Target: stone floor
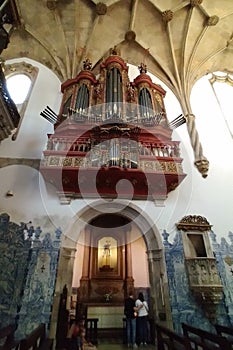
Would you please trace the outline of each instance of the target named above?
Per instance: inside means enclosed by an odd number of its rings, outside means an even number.
[[[118,350],[135,349],[133,348],[128,348],[127,345],[118,343],[99,343],[97,347],[98,350]],[[138,347],[138,350],[155,350],[158,348],[155,345],[149,344],[146,346],[142,346]]]
[[[131,347],[132,348],[128,348],[127,345],[120,343],[113,343],[107,342],[109,343],[102,342],[104,343],[99,343],[97,347],[98,350],[118,350],[135,349]],[[155,345],[149,344],[146,346],[142,346],[138,347],[138,350],[155,350],[158,348]]]
[[[123,343],[113,339],[111,340],[107,339],[109,340],[99,340],[97,347],[98,350],[126,350],[130,349],[135,350],[156,350],[157,348],[156,346],[151,344],[147,344],[146,346],[138,346],[138,348],[136,349],[132,347],[130,347],[128,348],[126,344],[123,344]]]

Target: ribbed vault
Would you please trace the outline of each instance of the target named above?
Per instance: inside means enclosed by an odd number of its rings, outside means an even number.
[[[17,2],[17,6],[22,25],[11,32],[8,48],[2,52],[2,56],[4,60],[20,57],[29,57],[42,63],[54,71],[62,82],[69,78],[75,77],[82,66],[83,60],[87,57],[92,61],[94,69],[109,52],[109,48],[116,46],[128,63],[138,65],[142,62],[146,63],[148,70],[159,78],[175,93],[181,104],[183,112],[187,119],[187,126],[194,152],[195,162],[202,175],[206,177],[208,169],[208,162],[204,157],[195,127],[195,123],[190,104],[190,92],[196,80],[207,73],[219,70],[232,72],[233,50],[233,0],[114,0],[93,1],[89,0],[42,0],[36,1],[22,0]],[[201,171],[204,166],[207,171]]]

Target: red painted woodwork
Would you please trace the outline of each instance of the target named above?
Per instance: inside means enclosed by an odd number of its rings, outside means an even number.
[[[169,127],[163,102],[165,91],[159,86],[153,83],[151,79],[146,73],[145,65],[133,83],[129,82],[127,65],[120,56],[113,52],[100,66],[100,73],[97,80],[91,71],[90,62],[85,67],[74,79],[70,79],[62,84],[62,91],[64,95],[54,133],[48,136],[48,143],[40,169],[45,181],[55,186],[59,194],[70,199],[87,197],[94,198],[102,197],[113,198],[118,197],[132,199],[166,199],[168,193],[176,188],[185,178],[182,168],[182,161],[179,150],[179,142],[172,140],[172,131]],[[89,107],[86,111],[82,109],[82,98],[77,97],[79,89],[86,84],[85,92],[88,88]],[[107,90],[113,86],[113,92],[118,91],[116,96],[124,100],[105,105]],[[143,108],[137,104],[141,89],[147,93],[143,95],[145,105]],[[149,96],[153,110],[147,108],[146,96]],[[114,67],[116,68],[110,81],[107,82],[107,78]],[[131,97],[132,104],[128,103],[129,99],[129,92]],[[142,110],[146,112],[142,115],[140,114]],[[118,71],[118,77],[114,75]],[[83,99],[88,97],[83,95]]]

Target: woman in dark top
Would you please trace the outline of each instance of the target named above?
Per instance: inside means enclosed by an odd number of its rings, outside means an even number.
[[[126,317],[126,322],[127,342],[127,346],[130,347],[130,346],[137,347],[136,342],[136,323],[135,310],[136,312],[135,302],[132,291],[130,294],[129,292],[129,297],[125,299],[124,313]]]

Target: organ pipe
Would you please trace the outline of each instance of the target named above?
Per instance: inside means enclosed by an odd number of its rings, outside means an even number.
[[[71,95],[66,101],[64,105],[63,113],[68,114],[68,110],[70,106],[71,100]]]
[[[87,109],[89,105],[89,91],[86,85],[84,86],[85,92],[85,96],[83,102],[83,110]]]
[[[82,111],[87,108],[88,108],[89,102],[89,91],[86,85],[84,84],[82,84],[79,89],[78,91],[77,98],[75,106],[76,111]]]
[[[108,108],[109,112],[109,115],[119,112],[117,104],[118,102],[122,102],[122,83],[121,74],[117,68],[113,67],[108,73],[106,87],[107,87],[106,92],[106,103],[110,103],[114,105],[112,105]],[[115,107],[116,105],[117,107],[116,109]],[[114,106],[114,110],[113,109]]]

